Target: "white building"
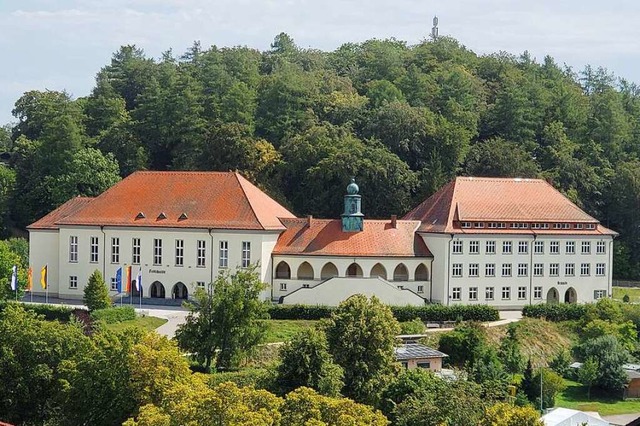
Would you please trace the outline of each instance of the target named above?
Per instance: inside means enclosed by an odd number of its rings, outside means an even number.
[[[134,276],[142,270],[143,298],[185,298],[197,286],[212,281],[221,269],[258,264],[261,279],[270,286],[263,296],[282,303],[335,304],[356,293],[375,294],[388,304],[419,305],[429,301],[443,303],[490,304],[505,308],[517,308],[530,303],[551,302],[589,302],[611,293],[612,240],[616,234],[599,224],[544,181],[527,179],[456,178],[402,219],[364,220],[356,182],[348,185],[344,212],[338,220],[307,218],[299,219],[237,173],[205,172],[136,172],[96,198],[75,198],[30,226],[30,262],[35,272],[34,283],[39,281],[38,271],[45,263],[49,269],[49,295],[65,298],[81,298],[89,275],[98,268],[112,284],[117,268],[132,265]],[[35,284],[34,292],[44,292]]]

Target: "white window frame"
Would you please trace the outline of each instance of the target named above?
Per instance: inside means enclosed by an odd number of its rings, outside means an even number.
[[[206,266],[206,240],[197,240],[196,249],[196,267],[201,268],[207,267]]]
[[[558,277],[559,275],[559,268],[560,264],[558,263],[550,263],[549,266],[549,276],[552,277]]]
[[[560,254],[560,246],[559,241],[550,241],[549,248],[549,254],[553,254],[555,255]]]
[[[606,242],[602,241],[598,241],[596,245],[596,254],[606,254]]]
[[[573,263],[566,263],[565,266],[565,276],[570,276],[568,277],[575,276],[575,264]]]
[[[504,277],[511,277],[512,275],[512,264],[510,263],[503,263],[501,272],[502,272],[501,276]]]
[[[542,299],[542,295],[543,287],[541,286],[535,286],[534,289],[534,294],[533,298],[536,300],[540,300]]]
[[[480,246],[480,242],[476,240],[469,242],[469,254],[479,254],[480,252],[479,248]]]
[[[511,288],[507,286],[503,286],[501,289],[501,299],[504,300],[511,300],[511,296],[510,292]]]
[[[580,270],[580,276],[590,276],[590,263],[581,263]]]
[[[110,290],[113,291],[117,291],[117,284],[116,277],[111,277],[110,286]]]
[[[565,254],[571,254],[571,255],[575,254],[575,241],[566,241],[565,244]]]
[[[458,278],[462,277],[463,271],[463,264],[461,263],[455,263],[453,264],[452,265],[452,277],[454,278]]]
[[[452,244],[452,254],[463,254],[463,241],[459,240],[454,240]]]
[[[527,277],[528,275],[528,264],[526,263],[519,263],[518,266],[518,277]]]
[[[183,267],[184,265],[184,240],[180,239],[176,239],[175,242],[175,266],[178,267]]]
[[[228,264],[229,256],[228,258],[229,249],[229,245],[227,240],[221,240],[219,243],[219,268],[228,268]]]
[[[137,265],[139,265],[141,261],[141,239],[139,238],[132,238],[132,264]]]
[[[72,263],[78,263],[78,237],[76,236],[70,236],[69,239],[69,262]]]
[[[470,287],[469,290],[469,300],[472,301],[477,301],[478,299],[478,287]]]
[[[153,241],[153,265],[158,266],[162,265],[162,239],[156,237]]]
[[[120,241],[119,237],[112,237],[111,240],[111,263],[114,264],[119,264],[120,262]]]
[[[453,287],[452,289],[452,293],[451,300],[456,301],[460,301],[461,299],[461,287]]]
[[[285,283],[281,282],[280,285],[280,291],[287,291],[287,283]]]
[[[494,287],[486,287],[485,290],[485,300],[494,300],[495,293],[494,288]]]
[[[490,240],[491,241],[486,241],[485,246],[485,253],[488,254],[496,254],[496,241]]]
[[[90,239],[90,263],[98,263],[99,261],[99,238],[95,236],[91,236]]]
[[[78,287],[78,277],[76,276],[69,276],[69,289],[77,289]]]
[[[534,244],[534,254],[544,254],[544,241],[535,241]]]
[[[518,254],[528,254],[528,250],[529,244],[528,246],[528,241],[519,241],[518,244]]]
[[[584,254],[588,255],[591,254],[591,241],[582,241],[581,246],[581,254],[586,255]]]
[[[469,263],[469,277],[478,277],[479,275],[479,264],[475,263],[471,263],[470,265]]]
[[[606,268],[605,263],[597,263],[595,269],[596,276],[605,276],[606,272]]]
[[[527,287],[525,286],[519,286],[518,289],[518,300],[526,300]]]
[[[594,300],[596,300],[607,297],[607,290],[594,290]]]
[[[502,254],[512,254],[512,242],[510,241],[503,241]]]
[[[544,264],[542,263],[535,263],[533,267],[533,276],[536,277],[543,277],[544,275]]]
[[[242,249],[241,266],[242,268],[246,268],[250,266],[251,260],[251,242],[249,241],[243,241],[242,244]]]
[[[417,293],[421,294],[424,293],[424,286],[422,285],[418,285],[417,288]]]
[[[489,264],[485,264],[485,276],[488,277],[495,277],[495,264],[493,263],[487,263]]]

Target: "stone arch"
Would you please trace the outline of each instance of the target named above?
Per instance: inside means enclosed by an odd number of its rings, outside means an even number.
[[[283,279],[290,279],[291,277],[291,271],[290,267],[287,262],[283,261],[282,261],[277,265],[275,273],[276,277],[276,278]]]
[[[151,284],[150,289],[150,297],[153,298],[160,298],[164,299],[166,297],[165,294],[165,288],[163,284],[159,281],[155,281]]]
[[[180,282],[178,282],[173,286],[171,294],[172,295],[172,299],[188,299],[188,291],[187,287],[184,283]]]
[[[548,290],[546,299],[548,304],[557,304],[559,301],[559,294],[556,288],[552,286],[552,288]]]
[[[339,276],[337,267],[331,262],[327,262],[322,268],[321,273],[321,279],[324,279],[323,280]]]
[[[370,275],[373,278],[378,277],[382,278],[386,280],[387,279],[387,275],[386,268],[380,263],[376,263],[371,270]]]
[[[571,287],[566,290],[564,297],[564,303],[568,303],[572,304],[577,303],[577,294],[576,290],[572,287]]]
[[[305,261],[298,267],[297,274],[297,278],[300,279],[313,279],[314,277],[314,272],[313,268],[310,263]]]
[[[348,266],[345,275],[348,277],[363,277],[363,271],[359,264],[355,262],[354,262]]]
[[[408,281],[408,270],[406,266],[402,263],[401,263],[396,266],[396,267],[393,274],[393,281]]]
[[[429,279],[429,273],[428,269],[425,264],[421,263],[416,267],[414,280],[417,281],[428,281]]]

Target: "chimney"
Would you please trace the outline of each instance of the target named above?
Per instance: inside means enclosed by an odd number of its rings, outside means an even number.
[[[313,217],[312,215],[308,215],[307,218],[307,223],[308,227],[311,227],[312,225]]]
[[[397,229],[397,215],[391,215],[391,227],[395,229],[396,227]]]

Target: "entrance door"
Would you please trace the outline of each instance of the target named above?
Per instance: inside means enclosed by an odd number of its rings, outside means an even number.
[[[554,288],[552,288],[548,291],[547,296],[547,303],[551,304],[555,304],[559,303],[559,296],[558,291]]]
[[[572,303],[572,304],[577,302],[577,294],[574,288],[572,287],[571,287],[566,290],[564,298],[564,303]]]
[[[188,290],[186,286],[182,282],[178,282],[173,286],[172,293],[172,298],[175,299],[187,299],[188,297]]]
[[[150,297],[153,298],[160,298],[164,299],[165,297],[165,289],[163,285],[163,284],[158,281],[154,281],[151,285],[150,290]]]

